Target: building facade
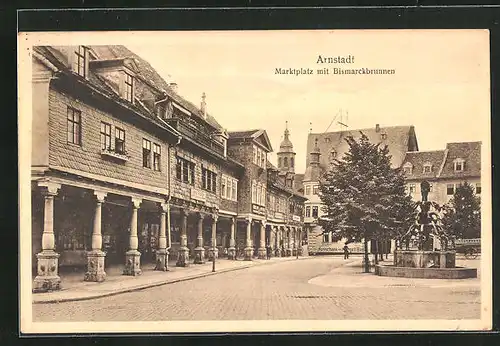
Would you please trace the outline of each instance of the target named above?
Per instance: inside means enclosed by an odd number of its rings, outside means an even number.
[[[323,214],[321,201],[318,193],[320,181],[324,173],[330,169],[332,160],[342,157],[350,148],[345,140],[346,136],[353,136],[356,140],[360,137],[361,133],[365,134],[372,143],[379,143],[383,145],[387,145],[391,156],[391,166],[395,168],[401,166],[408,151],[418,151],[418,144],[413,126],[382,127],[378,124],[373,128],[323,133],[319,134],[311,133],[308,137],[307,148],[308,156],[306,162],[307,167],[302,181],[304,196],[308,199],[305,203],[304,221],[307,232],[309,254],[331,254],[342,253],[346,240],[335,240],[332,235],[323,233],[322,227],[318,225],[318,220]],[[364,247],[362,243],[349,243],[348,246],[351,253],[364,253]]]
[[[123,46],[38,46],[33,50],[32,163],[32,253],[36,271],[33,287],[34,292],[60,289],[60,269],[67,267],[84,267],[83,280],[102,281],[106,279],[106,266],[123,265],[123,275],[139,275],[145,266],[165,271],[170,258],[176,258],[176,266],[188,266],[225,253],[232,259],[237,258],[238,242],[244,243],[245,259],[251,260],[254,255],[264,257],[266,245],[276,248],[276,243],[271,235],[289,232],[297,238],[302,227],[301,207],[287,211],[281,231],[276,231],[278,223],[268,221],[266,191],[270,189],[278,195],[289,193],[286,186],[268,187],[270,183],[267,156],[272,150],[265,130],[257,130],[249,137],[228,133],[207,110],[206,96],[202,95],[200,106],[196,106],[178,95],[176,84],[165,81],[146,61]],[[291,188],[293,197],[288,200],[300,205],[305,199]]]

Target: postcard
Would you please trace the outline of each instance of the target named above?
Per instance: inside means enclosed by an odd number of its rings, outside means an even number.
[[[276,31],[20,32],[18,36],[19,113],[20,321],[21,333],[212,332],[416,331],[489,330],[492,324],[492,248],[489,30],[280,30]]]

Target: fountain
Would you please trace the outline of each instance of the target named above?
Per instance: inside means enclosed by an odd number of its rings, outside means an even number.
[[[380,264],[375,267],[375,275],[384,276],[418,278],[457,279],[477,277],[477,269],[458,267],[455,264],[456,252],[450,248],[450,242],[453,238],[442,226],[440,222],[440,215],[441,207],[436,203],[427,200],[430,184],[424,180],[421,184],[422,201],[417,202],[417,204],[414,224],[410,226],[409,230],[396,241],[396,248],[394,252],[394,261],[393,265],[384,265]],[[416,245],[417,249],[410,249],[410,243]]]

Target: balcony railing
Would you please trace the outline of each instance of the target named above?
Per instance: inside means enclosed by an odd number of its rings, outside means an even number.
[[[189,138],[198,144],[204,147],[210,151],[214,152],[224,157],[224,145],[216,141],[206,134],[205,130],[192,124],[187,123],[177,118],[171,118],[166,120],[166,122],[173,127],[183,135]]]

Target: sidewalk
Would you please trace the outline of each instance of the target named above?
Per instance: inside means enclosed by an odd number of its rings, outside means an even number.
[[[32,294],[34,304],[52,303],[93,299],[103,297],[129,292],[162,285],[204,277],[247,268],[257,266],[297,260],[295,256],[291,257],[274,257],[269,260],[263,260],[255,259],[251,261],[220,259],[216,260],[216,272],[212,272],[212,262],[208,261],[204,264],[190,264],[190,266],[185,268],[169,266],[169,272],[163,272],[151,270],[143,270],[142,275],[134,277],[132,276],[118,275],[108,276],[105,281],[100,283],[83,281],[83,276],[80,275],[78,281],[72,278],[69,280],[63,280],[61,290],[52,292]],[[300,261],[314,257],[299,257]]]
[[[378,288],[403,287],[426,287],[431,288],[452,287],[459,288],[457,287],[480,289],[480,260],[468,260],[456,259],[456,265],[473,268],[478,268],[478,277],[469,279],[427,279],[407,278],[378,276],[374,274],[373,266],[370,273],[364,273],[361,258],[354,260],[346,260],[346,264],[333,269],[328,273],[311,279],[307,282],[314,285],[326,287],[346,287],[359,288],[363,287]],[[392,264],[392,255],[386,260],[379,263],[383,264]]]

